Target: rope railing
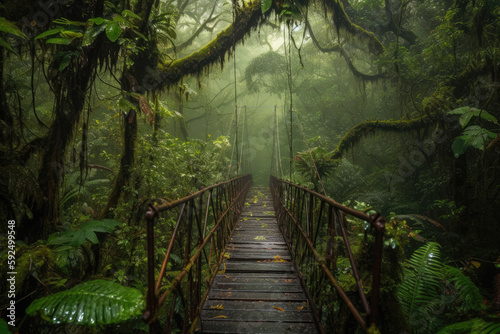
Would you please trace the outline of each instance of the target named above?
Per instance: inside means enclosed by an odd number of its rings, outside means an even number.
[[[380,278],[383,238],[385,227],[385,220],[379,213],[370,215],[365,213],[342,205],[327,197],[308,189],[271,176],[270,187],[273,198],[277,219],[298,270],[302,275],[301,279],[316,314],[316,319],[322,319],[321,326],[326,333],[336,333],[338,324],[335,320],[334,301],[343,302],[359,326],[366,331],[376,328],[380,287]],[[349,242],[345,225],[347,217],[354,217],[370,223],[375,234],[375,241],[373,245],[373,272],[369,303],[365,294]],[[352,276],[356,282],[358,299],[352,292],[345,293],[335,275],[337,270],[337,261],[339,253],[349,259]]]
[[[149,325],[150,333],[161,332],[170,333],[175,325],[183,333],[192,332],[197,321],[203,304],[208,295],[209,289],[222,261],[226,245],[244,205],[246,195],[252,183],[251,175],[246,175],[208,187],[181,199],[161,205],[150,205],[145,215],[147,220],[148,276],[148,289],[146,310],[143,315],[144,321]],[[166,253],[160,268],[157,254]],[[169,236],[168,246],[159,241],[166,241],[165,236]]]

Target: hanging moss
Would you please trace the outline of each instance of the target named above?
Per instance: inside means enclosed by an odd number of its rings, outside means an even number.
[[[368,31],[357,25],[351,21],[349,17],[345,11],[342,3],[338,0],[323,0],[322,2],[325,9],[333,13],[333,20],[335,25],[337,29],[337,34],[341,30],[345,31],[355,38],[357,38],[361,41],[368,42],[368,46],[370,51],[378,54],[382,54],[385,49],[383,45],[373,32]]]
[[[269,14],[262,14],[260,1],[255,0],[237,9],[237,12],[234,24],[230,25],[216,36],[213,40],[200,49],[185,57],[174,61],[161,72],[161,80],[157,85],[159,89],[166,88],[175,84],[182,78],[187,75],[200,75],[205,70],[218,63],[223,66],[226,54],[230,57],[236,43],[242,42],[252,29],[257,27]]]
[[[389,132],[406,133],[428,127],[429,126],[437,121],[436,117],[425,116],[417,119],[401,120],[389,120],[381,121],[379,120],[365,121],[357,125],[349,130],[339,143],[333,154],[333,159],[341,158],[344,152],[346,152],[359,142],[363,137],[374,134],[377,132]]]

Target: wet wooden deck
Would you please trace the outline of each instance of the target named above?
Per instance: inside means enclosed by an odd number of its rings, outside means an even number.
[[[317,333],[315,321],[285,242],[276,221],[269,189],[253,187],[249,192],[244,209],[226,250],[224,262],[212,286],[207,300],[203,306],[197,331],[199,333],[302,333]]]

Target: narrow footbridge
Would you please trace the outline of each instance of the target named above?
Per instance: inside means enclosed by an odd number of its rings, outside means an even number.
[[[147,309],[143,317],[152,333],[246,333],[334,333],[347,326],[354,331],[376,332],[381,259],[384,228],[384,218],[377,214],[371,215],[345,207],[326,197],[292,183],[271,177],[269,188],[252,187],[251,176],[247,175],[211,186],[173,202],[151,204],[147,211],[148,283]],[[370,247],[373,257],[368,261],[373,267],[369,297],[369,303],[357,270],[347,237],[346,227],[347,219],[360,219],[369,223],[375,236]],[[335,276],[339,254],[349,259],[352,277],[356,282],[358,293],[345,293]]]

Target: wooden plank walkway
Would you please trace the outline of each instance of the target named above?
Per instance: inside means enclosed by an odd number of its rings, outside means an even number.
[[[276,221],[270,191],[266,188],[253,187],[249,192],[244,209],[226,250],[224,262],[212,285],[208,298],[203,306],[197,333],[299,333],[304,334],[317,332],[315,321],[285,242]]]

